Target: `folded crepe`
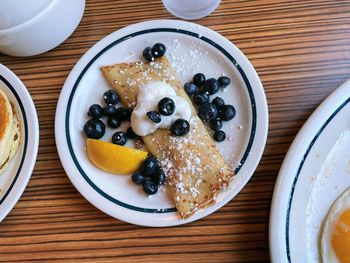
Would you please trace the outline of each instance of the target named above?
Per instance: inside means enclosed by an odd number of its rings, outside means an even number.
[[[13,157],[18,148],[19,144],[19,123],[13,107],[5,93],[0,89],[0,175],[4,171],[12,157]]]
[[[183,219],[190,216],[199,209],[215,204],[216,195],[228,186],[233,175],[233,171],[224,161],[218,149],[198,116],[194,107],[165,56],[153,62],[147,63],[138,62],[132,63],[123,63],[107,66],[101,68],[104,75],[110,84],[117,92],[121,99],[128,107],[133,108],[136,106],[138,92],[141,87],[149,82],[158,81],[163,81],[170,85],[176,91],[177,95],[185,99],[191,107],[192,113],[190,121],[190,130],[188,134],[180,137],[172,135],[169,129],[157,129],[154,133],[141,137],[151,153],[158,158],[167,177],[166,186],[170,197],[175,204],[177,210]]]

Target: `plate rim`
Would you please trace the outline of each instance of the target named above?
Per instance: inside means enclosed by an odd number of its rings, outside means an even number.
[[[14,207],[22,195],[27,185],[32,174],[37,157],[39,140],[39,127],[38,118],[35,106],[31,96],[29,92],[21,80],[8,68],[4,65],[0,63],[0,79],[16,99],[19,106],[23,118],[24,134],[24,141],[22,157],[20,159],[20,164],[12,181],[4,196],[0,201],[0,211],[3,211],[0,215],[0,222],[2,222]],[[14,189],[16,189],[17,193],[13,193]]]
[[[239,54],[240,59],[244,59],[245,66],[249,68],[249,74],[255,77],[250,76],[253,80],[255,88],[252,88],[253,95],[259,92],[258,103],[262,112],[257,114],[257,121],[259,121],[256,130],[262,135],[261,141],[251,145],[255,147],[260,146],[257,154],[256,163],[253,164],[253,168],[250,176],[246,176],[244,184],[241,188],[243,188],[254,173],[256,167],[261,158],[266,142],[268,126],[268,114],[266,98],[261,82],[255,70],[249,61],[239,49],[225,38],[216,32],[212,30],[193,23],[174,20],[151,20],[144,22],[130,25],[114,32],[103,38],[99,41],[84,54],[71,71],[63,87],[58,104],[56,112],[55,129],[56,143],[61,161],[69,178],[78,191],[93,205],[102,211],[111,216],[130,223],[148,226],[171,226],[190,222],[200,218],[182,222],[171,222],[167,224],[148,224],[151,222],[140,222],[140,220],[126,220],[121,216],[112,215],[102,208],[82,192],[83,186],[75,185],[79,183],[75,179],[73,174],[69,174],[69,172],[73,173],[74,171],[70,171],[69,162],[64,154],[64,148],[66,148],[66,139],[61,136],[62,130],[60,130],[59,125],[64,118],[62,116],[66,109],[69,98],[74,87],[78,77],[82,74],[83,69],[88,66],[92,59],[100,52],[123,36],[143,30],[145,31],[158,28],[170,28],[180,30],[184,28],[196,28],[210,32],[212,38],[213,35],[221,41],[228,42],[231,49],[228,53],[232,56],[232,49]],[[57,142],[64,140],[64,145]],[[219,209],[224,204],[214,210]],[[157,26],[161,23],[162,27]],[[200,217],[201,218],[207,215],[207,214]],[[68,128],[65,126],[65,131]]]
[[[295,187],[298,179],[299,173],[303,164],[307,158],[309,152],[317,139],[331,120],[339,113],[344,106],[350,102],[350,94],[349,89],[350,83],[350,79],[348,79],[332,92],[312,113],[298,132],[289,148],[280,168],[274,188],[269,219],[269,247],[270,257],[272,262],[284,262],[291,263],[290,252],[288,248],[289,241],[287,231],[290,209]],[[293,177],[289,175],[294,174]]]

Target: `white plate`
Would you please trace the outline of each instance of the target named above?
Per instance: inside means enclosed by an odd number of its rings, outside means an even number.
[[[192,23],[170,20],[155,20],[129,26],[111,34],[100,41],[85,54],[76,65],[68,77],[61,93],[56,113],[55,132],[59,155],[65,169],[72,182],[84,197],[99,209],[116,218],[135,224],[151,226],[166,226],[182,224],[199,219],[213,212],[231,200],[244,186],[252,175],[261,157],[266,141],[268,121],[267,105],[262,85],[253,67],[239,49],[222,36],[207,28]],[[180,220],[172,204],[166,197],[164,191],[159,191],[155,196],[148,197],[141,191],[140,187],[133,185],[130,180],[130,176],[120,176],[102,172],[90,163],[85,152],[85,136],[83,132],[83,125],[88,120],[86,113],[90,105],[94,103],[103,104],[102,97],[104,91],[110,89],[100,71],[100,66],[126,61],[137,61],[141,59],[142,51],[146,46],[150,46],[157,42],[163,42],[167,47],[167,55],[176,72],[183,83],[189,81],[196,72],[203,72],[209,77],[218,77],[223,73],[233,79],[233,85],[227,88],[226,93],[222,93],[227,103],[235,105],[237,109],[237,117],[229,123],[225,124],[224,128],[231,139],[219,144],[223,154],[230,165],[236,169],[237,174],[231,187],[220,196],[216,205],[197,213],[187,220]],[[101,139],[109,141],[113,132],[109,132]]]
[[[14,206],[22,194],[28,182],[33,170],[37,155],[39,136],[39,128],[37,115],[34,104],[29,93],[26,88],[17,76],[0,63],[0,89],[4,91],[14,106],[19,119],[21,136],[20,139],[20,145],[15,155],[6,170],[0,176],[0,223]]]
[[[350,146],[350,79],[340,87],[323,102],[311,116],[302,128],[294,140],[286,156],[279,173],[273,196],[270,220],[270,254],[273,262],[320,262],[319,249],[319,240],[324,221],[331,206],[336,199],[344,190],[350,186],[350,176],[349,172],[350,154],[348,150]]]

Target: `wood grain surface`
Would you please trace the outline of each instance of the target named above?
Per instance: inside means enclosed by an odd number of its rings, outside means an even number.
[[[107,216],[88,203],[71,184],[59,160],[54,139],[54,120],[57,101],[65,79],[76,62],[92,45],[105,36],[127,25],[151,19],[176,19],[163,8],[161,1],[117,0],[87,0],[86,9],[80,25],[70,38],[52,51],[30,58],[17,58],[0,54],[0,62],[11,69],[20,77],[31,93],[38,111],[40,126],[40,143],[38,159],[31,179],[23,195],[15,207],[0,225],[0,262],[43,262],[47,261],[70,262],[269,262],[268,241],[268,229],[270,206],[274,185],[281,163],[295,135],[314,109],[334,90],[350,76],[350,1],[309,0],[305,1],[265,0],[254,1],[236,0],[223,0],[217,10],[208,17],[195,21],[220,33],[239,47],[248,57],[256,69],[263,83],[269,104],[269,134],[264,155],[253,177],[244,189],[230,202],[212,215],[187,225],[154,229],[132,225]]]

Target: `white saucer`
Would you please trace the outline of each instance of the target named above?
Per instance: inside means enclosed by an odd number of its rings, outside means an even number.
[[[14,157],[10,162],[8,167],[0,177],[0,223],[15,205],[22,194],[28,182],[33,170],[37,155],[39,139],[39,128],[37,115],[35,107],[31,97],[25,86],[17,76],[2,64],[0,64],[0,89],[4,91],[14,106],[19,120],[21,137],[20,138],[20,145]]]

